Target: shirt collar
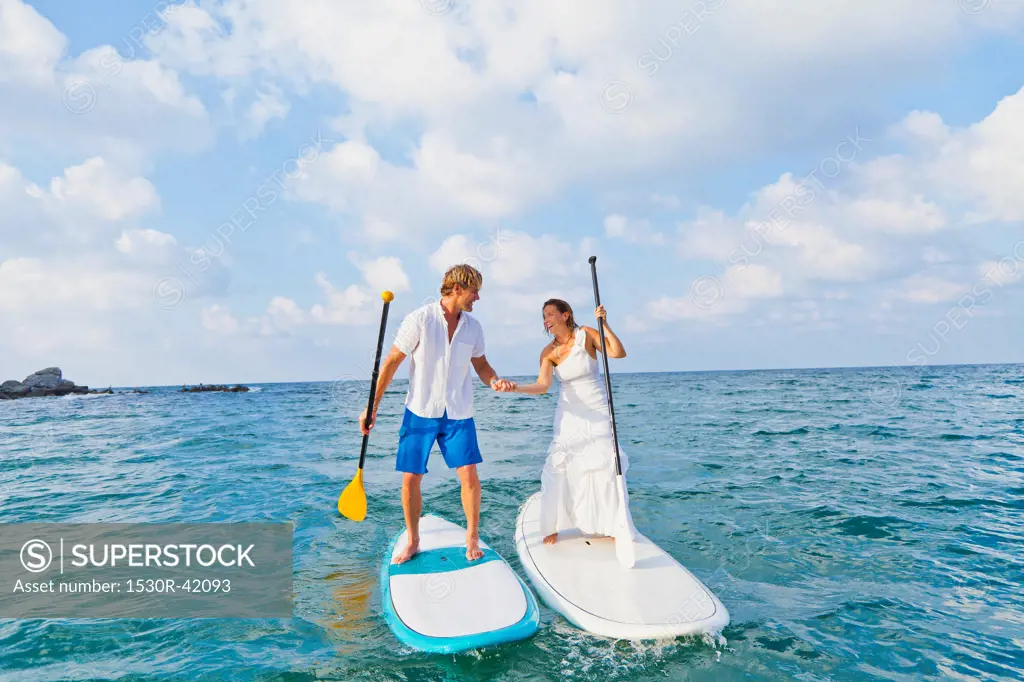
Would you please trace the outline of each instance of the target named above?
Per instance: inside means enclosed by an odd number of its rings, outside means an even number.
[[[435,307],[435,310],[441,321],[446,323],[446,312],[440,300],[438,300]],[[466,312],[461,312],[457,320],[456,331],[464,325],[466,318]]]

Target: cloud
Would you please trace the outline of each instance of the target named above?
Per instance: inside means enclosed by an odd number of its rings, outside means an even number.
[[[256,94],[256,98],[250,105],[245,114],[242,133],[245,138],[254,138],[259,136],[270,121],[276,119],[285,119],[290,110],[290,105],[278,88],[271,88],[266,91],[261,91]]]
[[[88,311],[107,311],[130,307],[136,307],[148,302],[153,280],[138,272],[101,269],[81,258],[42,259],[18,257],[0,261],[0,310],[9,313],[34,313],[49,309]]]
[[[914,303],[930,304],[956,300],[968,291],[969,287],[934,276],[926,275],[914,275],[905,281],[901,297]]]
[[[807,141],[822,128],[871,118],[873,110],[848,94],[862,85],[881,90],[906,76],[929,68],[957,42],[968,39],[967,17],[954,2],[936,9],[929,0],[916,0],[870,8],[848,1],[833,3],[827,13],[810,0],[769,7],[743,0],[718,3],[693,35],[682,36],[683,11],[669,0],[648,0],[634,6],[611,2],[565,5],[557,12],[539,0],[460,6],[442,19],[399,0],[369,5],[309,1],[290,5],[264,0],[228,0],[180,9],[166,28],[146,41],[164,66],[232,84],[254,76],[280,87],[306,89],[315,84],[344,94],[348,108],[335,127],[344,140],[331,152],[332,162],[316,166],[299,197],[361,220],[388,226],[390,239],[449,229],[453,222],[512,217],[557,195],[568,187],[636,180],[673,170],[692,173],[711,162],[720,164]],[[774,90],[795,78],[815,92],[815,106],[797,106]],[[378,140],[411,124],[417,132],[400,154],[384,154]],[[629,108],[616,115],[600,97],[616,81]],[[668,39],[674,32],[688,41],[685,59]],[[843,106],[843,121],[835,120],[830,103]],[[765,26],[797,26],[801,31],[765,30]],[[936,132],[920,120],[916,133]]]
[[[386,256],[368,259],[355,252],[349,254],[349,260],[362,274],[365,284],[352,284],[340,290],[331,282],[326,273],[318,272],[314,279],[326,298],[326,302],[314,304],[307,314],[293,299],[281,296],[272,297],[265,317],[260,318],[261,334],[266,335],[279,331],[289,332],[300,325],[360,325],[372,322],[379,308],[380,292],[386,289],[399,293],[410,290],[411,286],[400,259]]]
[[[652,230],[649,222],[645,220],[631,221],[625,216],[618,214],[610,214],[604,218],[605,235],[609,238],[620,239],[627,243],[660,245],[666,243],[667,239],[664,234]]]
[[[372,320],[368,305],[373,299],[368,289],[357,285],[351,285],[342,290],[337,289],[328,279],[323,272],[316,274],[316,282],[323,292],[327,299],[327,304],[315,304],[310,311],[310,319],[318,324],[339,325],[366,324]]]
[[[238,320],[233,316],[227,308],[218,304],[202,309],[201,318],[203,328],[218,335],[232,335],[238,332],[239,328]]]
[[[70,42],[51,22],[22,0],[1,0],[0,5],[0,99],[5,105],[0,111],[0,149],[17,149],[18,155],[37,159],[41,154],[115,157],[141,168],[155,151],[171,149],[178,151],[203,149],[213,138],[207,111],[198,98],[187,93],[176,71],[165,66],[159,60],[138,58],[139,37],[164,25],[174,14],[168,10],[163,18],[157,17],[160,2],[142,16],[122,38],[126,55],[110,45],[99,45],[76,55],[66,53]]]
[[[153,257],[161,258],[166,254],[168,249],[177,245],[177,241],[173,235],[150,229],[133,229],[124,231],[115,243],[117,250],[124,254],[142,258]]]
[[[370,260],[364,260],[356,254],[350,254],[349,259],[362,273],[370,288],[379,291],[390,290],[395,293],[409,291],[411,287],[409,279],[404,270],[400,259],[393,257],[381,257]]]
[[[63,34],[33,8],[19,0],[0,0],[0,82],[17,82],[44,86],[52,84],[53,73],[66,47],[67,41]]]
[[[159,207],[159,199],[155,188],[147,179],[139,177],[129,178],[107,164],[103,158],[94,157],[77,166],[66,168],[63,177],[54,178],[50,184],[49,193],[33,187],[29,188],[29,193],[69,213],[80,211],[90,213],[106,221],[118,221],[137,216]]]

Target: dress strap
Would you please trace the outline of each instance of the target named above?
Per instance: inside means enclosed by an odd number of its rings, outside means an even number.
[[[581,327],[579,327],[576,333],[575,344],[577,347],[581,347],[585,348],[586,336],[585,330]]]

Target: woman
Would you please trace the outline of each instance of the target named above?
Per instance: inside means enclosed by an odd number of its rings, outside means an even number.
[[[615,454],[605,386],[598,370],[597,354],[601,349],[600,332],[594,328],[576,325],[571,307],[564,300],[550,299],[543,306],[544,327],[554,340],[541,352],[539,374],[536,383],[514,387],[515,392],[536,395],[547,394],[555,374],[561,382],[561,390],[554,423],[554,435],[542,474],[541,525],[545,545],[557,542],[559,531],[574,528],[587,535],[612,536],[619,503],[616,485]],[[626,353],[621,342],[608,325],[604,305],[595,310],[596,319],[604,320],[608,358],[625,358]],[[625,454],[620,452],[621,467],[624,474],[628,465]]]

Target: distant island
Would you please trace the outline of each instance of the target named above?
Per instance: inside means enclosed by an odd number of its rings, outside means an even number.
[[[71,394],[114,394],[113,390],[109,388],[102,390],[89,389],[89,387],[77,385],[72,381],[63,378],[62,370],[58,367],[50,367],[38,371],[26,377],[24,381],[9,380],[0,384],[0,400],[5,400],[34,397],[59,396]]]
[[[62,371],[59,367],[49,367],[31,374],[22,381],[10,380],[0,383],[0,400],[9,400],[34,397],[63,396],[73,394],[115,394],[111,387],[101,390],[91,389],[87,386],[76,384],[72,381],[64,379]],[[179,392],[186,393],[218,392],[245,393],[251,391],[247,385],[207,385],[201,384],[197,386],[183,385]],[[136,394],[150,394],[149,390],[136,388],[125,392]]]
[[[248,392],[250,391],[249,387],[242,385],[238,385],[231,387],[223,385],[201,385],[188,387],[183,385],[179,392],[195,393],[200,392]]]

